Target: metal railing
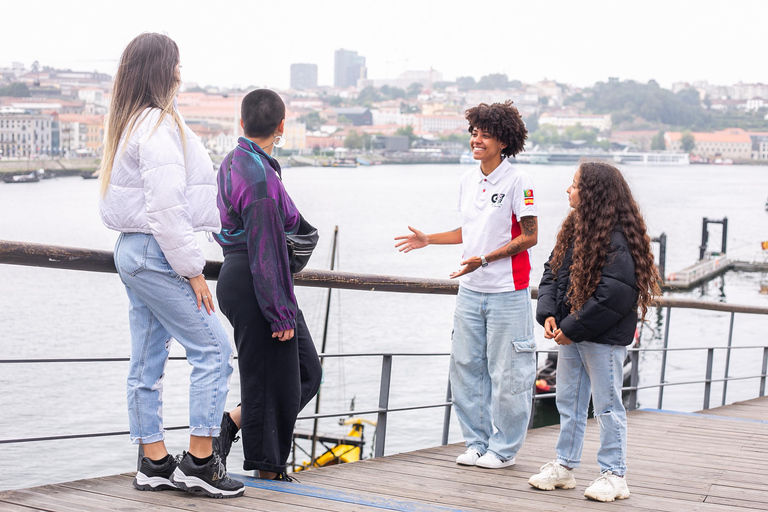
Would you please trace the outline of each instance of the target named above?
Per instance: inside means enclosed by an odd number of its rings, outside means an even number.
[[[744,347],[732,347],[735,314],[747,314],[768,315],[768,308],[678,299],[662,299],[658,306],[666,311],[662,348],[635,348],[628,350],[631,363],[630,385],[623,388],[628,394],[629,410],[636,409],[638,391],[658,387],[658,408],[662,410],[665,387],[694,384],[704,384],[704,410],[710,407],[712,383],[723,382],[722,404],[726,404],[727,384],[732,380],[760,379],[758,396],[765,396],[765,391],[768,366],[768,344]],[[360,411],[348,411],[302,415],[299,420],[347,417],[351,415],[377,415],[374,457],[384,455],[388,413],[437,408],[445,408],[441,443],[447,445],[452,402],[449,383],[445,402],[391,408],[389,403],[393,361],[394,357],[446,357],[450,353],[406,353],[380,352],[375,353],[358,353],[318,354],[322,358],[381,357],[382,361],[379,389],[378,407]],[[459,284],[451,280],[411,278],[316,270],[305,270],[293,276],[297,286],[429,294],[457,294]],[[4,241],[0,240],[0,263],[97,272],[116,272],[111,252]],[[669,348],[669,328],[672,308],[730,312],[730,326],[727,347]],[[665,380],[667,355],[671,351],[707,350],[706,376],[701,380],[670,382]],[[729,375],[731,351],[762,349],[762,371],[756,375],[733,377]],[[644,352],[662,352],[662,359],[659,384],[639,386],[639,355]],[[91,362],[127,362],[130,358],[66,358],[62,359],[0,359],[0,364],[80,363]],[[32,442],[65,439],[127,435],[126,431],[14,439],[0,439],[0,444]],[[726,350],[725,372],[722,379],[713,379],[713,363],[715,350]],[[217,279],[221,262],[207,262],[204,272],[207,279]],[[555,394],[534,394],[534,401],[552,399]],[[177,426],[165,430],[180,430],[188,427]],[[536,354],[553,352],[557,350],[540,350]],[[185,357],[171,357],[170,360],[185,360]],[[532,287],[532,295],[535,299],[538,291]]]

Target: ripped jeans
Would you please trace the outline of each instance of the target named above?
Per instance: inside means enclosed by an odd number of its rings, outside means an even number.
[[[558,463],[576,469],[580,464],[591,393],[596,418],[600,428],[600,446],[597,456],[601,472],[609,470],[618,476],[626,473],[626,451],[627,435],[626,412],[622,402],[623,363],[627,354],[627,347],[587,342],[560,345],[557,366],[556,402],[560,416],[560,431],[556,447]]]
[[[138,233],[122,233],[116,243],[114,255],[115,264],[130,301],[129,320],[131,335],[131,356],[127,387],[128,410],[131,442],[147,444],[164,440],[162,405],[163,379],[172,336],[184,347],[188,363],[193,367],[190,378],[189,401],[190,435],[203,437],[218,436],[233,367],[231,359],[232,347],[225,331],[215,313],[209,315],[204,307],[198,311],[196,296],[189,282],[172,270],[153,235]]]

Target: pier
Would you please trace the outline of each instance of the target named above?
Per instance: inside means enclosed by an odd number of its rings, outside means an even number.
[[[657,410],[639,410],[628,413],[628,482],[632,497],[612,505],[592,502],[583,497],[584,488],[600,473],[595,459],[600,437],[596,420],[589,420],[582,466],[575,471],[577,487],[571,490],[540,491],[528,486],[527,479],[554,456],[558,425],[531,430],[515,466],[497,470],[458,467],[453,460],[464,448],[459,443],[297,473],[298,483],[263,481],[239,475],[248,484],[243,499],[217,500],[174,491],[142,492],[131,487],[133,473],[56,484],[33,488],[0,492],[0,510],[19,512],[33,510],[56,512],[83,511],[244,511],[363,511],[386,510],[414,512],[466,511],[575,511],[602,510],[613,506],[628,510],[730,512],[768,509],[768,483],[760,469],[768,452],[768,396],[696,413],[679,413]]]

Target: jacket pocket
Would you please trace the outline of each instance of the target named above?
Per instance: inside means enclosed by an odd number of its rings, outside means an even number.
[[[533,337],[512,341],[510,350],[511,362],[510,366],[511,374],[511,394],[518,394],[523,392],[532,390],[536,374],[536,344]]]
[[[151,237],[143,234],[143,240],[139,241],[134,238],[142,235],[124,235],[119,256],[119,263],[120,271],[125,274],[131,276],[135,276],[146,269],[147,255],[148,247]],[[130,237],[135,239],[129,241]]]

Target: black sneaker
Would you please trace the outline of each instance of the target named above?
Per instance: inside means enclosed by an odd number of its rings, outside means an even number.
[[[226,470],[227,458],[231,450],[231,445],[241,439],[237,435],[239,429],[231,418],[229,412],[224,412],[221,427],[220,435],[213,438],[213,453],[217,453],[220,457]]]
[[[169,455],[163,463],[157,464],[147,457],[142,457],[140,467],[133,482],[133,486],[137,489],[145,491],[176,490],[176,485],[169,479],[178,465],[178,460]]]
[[[300,481],[296,478],[291,476],[286,472],[281,472],[276,475],[272,480],[291,482],[298,482]]]
[[[244,492],[244,484],[229,477],[219,455],[214,453],[210,461],[200,467],[193,462],[190,454],[185,452],[170,479],[179,489],[194,493],[202,493],[214,498],[230,498],[242,496]]]

